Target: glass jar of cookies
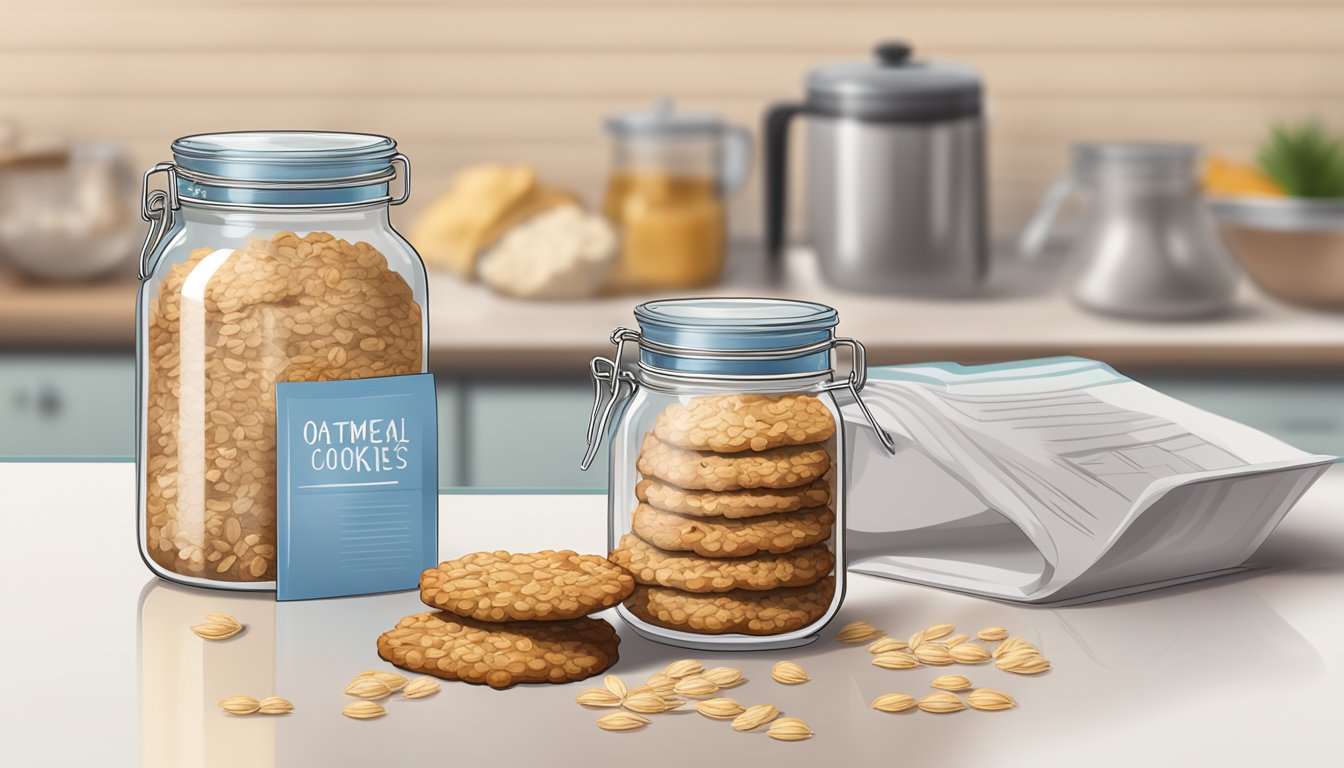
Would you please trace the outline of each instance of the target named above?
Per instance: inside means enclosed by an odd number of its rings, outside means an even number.
[[[141,258],[137,319],[138,377],[137,454],[140,550],[148,566],[162,578],[195,585],[252,590],[274,589],[276,569],[276,383],[352,379],[424,372],[427,332],[425,271],[419,256],[390,225],[389,206],[404,203],[409,193],[409,165],[390,138],[372,135],[318,132],[246,132],[189,136],[172,143],[173,159],[146,172],[142,213],[151,226]],[[166,177],[163,189],[150,188],[157,175]]]
[[[861,418],[872,419],[859,397],[865,378],[864,348],[857,341],[835,337],[836,310],[820,304],[785,300],[733,298],[653,301],[635,308],[640,330],[619,329],[612,334],[616,355],[591,361],[596,393],[584,469],[610,433],[609,530],[610,559],[630,571],[638,586],[617,611],[641,636],[678,646],[710,650],[795,647],[812,641],[838,610],[844,593],[845,440],[839,395],[854,403]],[[838,348],[850,350],[850,373],[837,381],[833,359]],[[626,345],[638,346],[638,363],[623,361]]]

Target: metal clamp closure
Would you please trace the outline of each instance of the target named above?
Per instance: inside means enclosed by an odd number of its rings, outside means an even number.
[[[160,162],[145,173],[142,180],[141,218],[150,224],[138,261],[138,278],[142,281],[148,279],[151,271],[150,259],[158,250],[167,233],[172,230],[174,221],[174,212],[181,208],[177,185],[177,168],[173,163]],[[166,189],[150,189],[151,178],[157,173],[167,173]]]
[[[638,332],[625,328],[617,328],[610,338],[616,349],[613,358],[595,357],[590,361],[590,370],[594,384],[594,401],[587,428],[587,448],[580,465],[582,472],[589,469],[607,434],[616,405],[626,397],[633,394],[637,384],[634,376],[628,371],[620,370],[626,341],[639,338]],[[621,391],[622,385],[628,385],[631,392],[623,397]],[[607,390],[604,397],[604,384]]]
[[[394,174],[397,166],[400,165],[402,170],[401,174],[403,187],[400,195],[391,199],[389,204],[395,206],[400,205],[408,201],[411,191],[411,170],[409,160],[405,155],[397,152],[390,160]]]
[[[835,338],[835,346],[846,346],[850,348],[851,354],[850,370],[845,380],[823,385],[821,389],[828,391],[847,390],[889,455],[897,453],[894,441],[880,425],[860,395],[866,383],[867,366],[866,361],[866,351],[862,343],[850,338]]]

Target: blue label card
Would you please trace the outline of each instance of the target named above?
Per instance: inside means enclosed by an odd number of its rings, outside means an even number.
[[[433,375],[420,374],[344,381],[278,383],[277,389],[277,525],[278,533],[277,600],[296,600],[367,594],[417,588],[422,570],[437,564],[437,423]]]

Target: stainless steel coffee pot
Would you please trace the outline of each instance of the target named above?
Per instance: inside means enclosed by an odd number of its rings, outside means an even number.
[[[868,291],[932,294],[963,294],[979,284],[987,271],[985,149],[981,79],[975,71],[960,66],[916,60],[905,43],[879,44],[876,61],[828,65],[811,72],[806,79],[807,100],[773,104],[765,114],[765,234],[767,255],[777,262],[785,240],[788,126],[796,115],[808,116],[806,185],[808,231],[825,279],[838,287]]]
[[[1230,307],[1240,273],[1203,202],[1195,172],[1198,150],[1194,145],[1171,143],[1107,143],[1075,145],[1071,171],[1049,188],[1037,213],[1024,229],[1018,251],[1027,260],[1040,256],[1066,202],[1077,197],[1083,203],[1076,231],[1069,244],[1072,296],[1080,306],[1105,314],[1150,319],[1186,319],[1216,314]]]

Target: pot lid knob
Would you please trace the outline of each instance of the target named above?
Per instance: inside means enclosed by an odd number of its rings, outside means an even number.
[[[878,44],[875,48],[875,54],[882,65],[894,67],[902,66],[908,63],[913,48],[908,44],[898,41],[886,41]]]

